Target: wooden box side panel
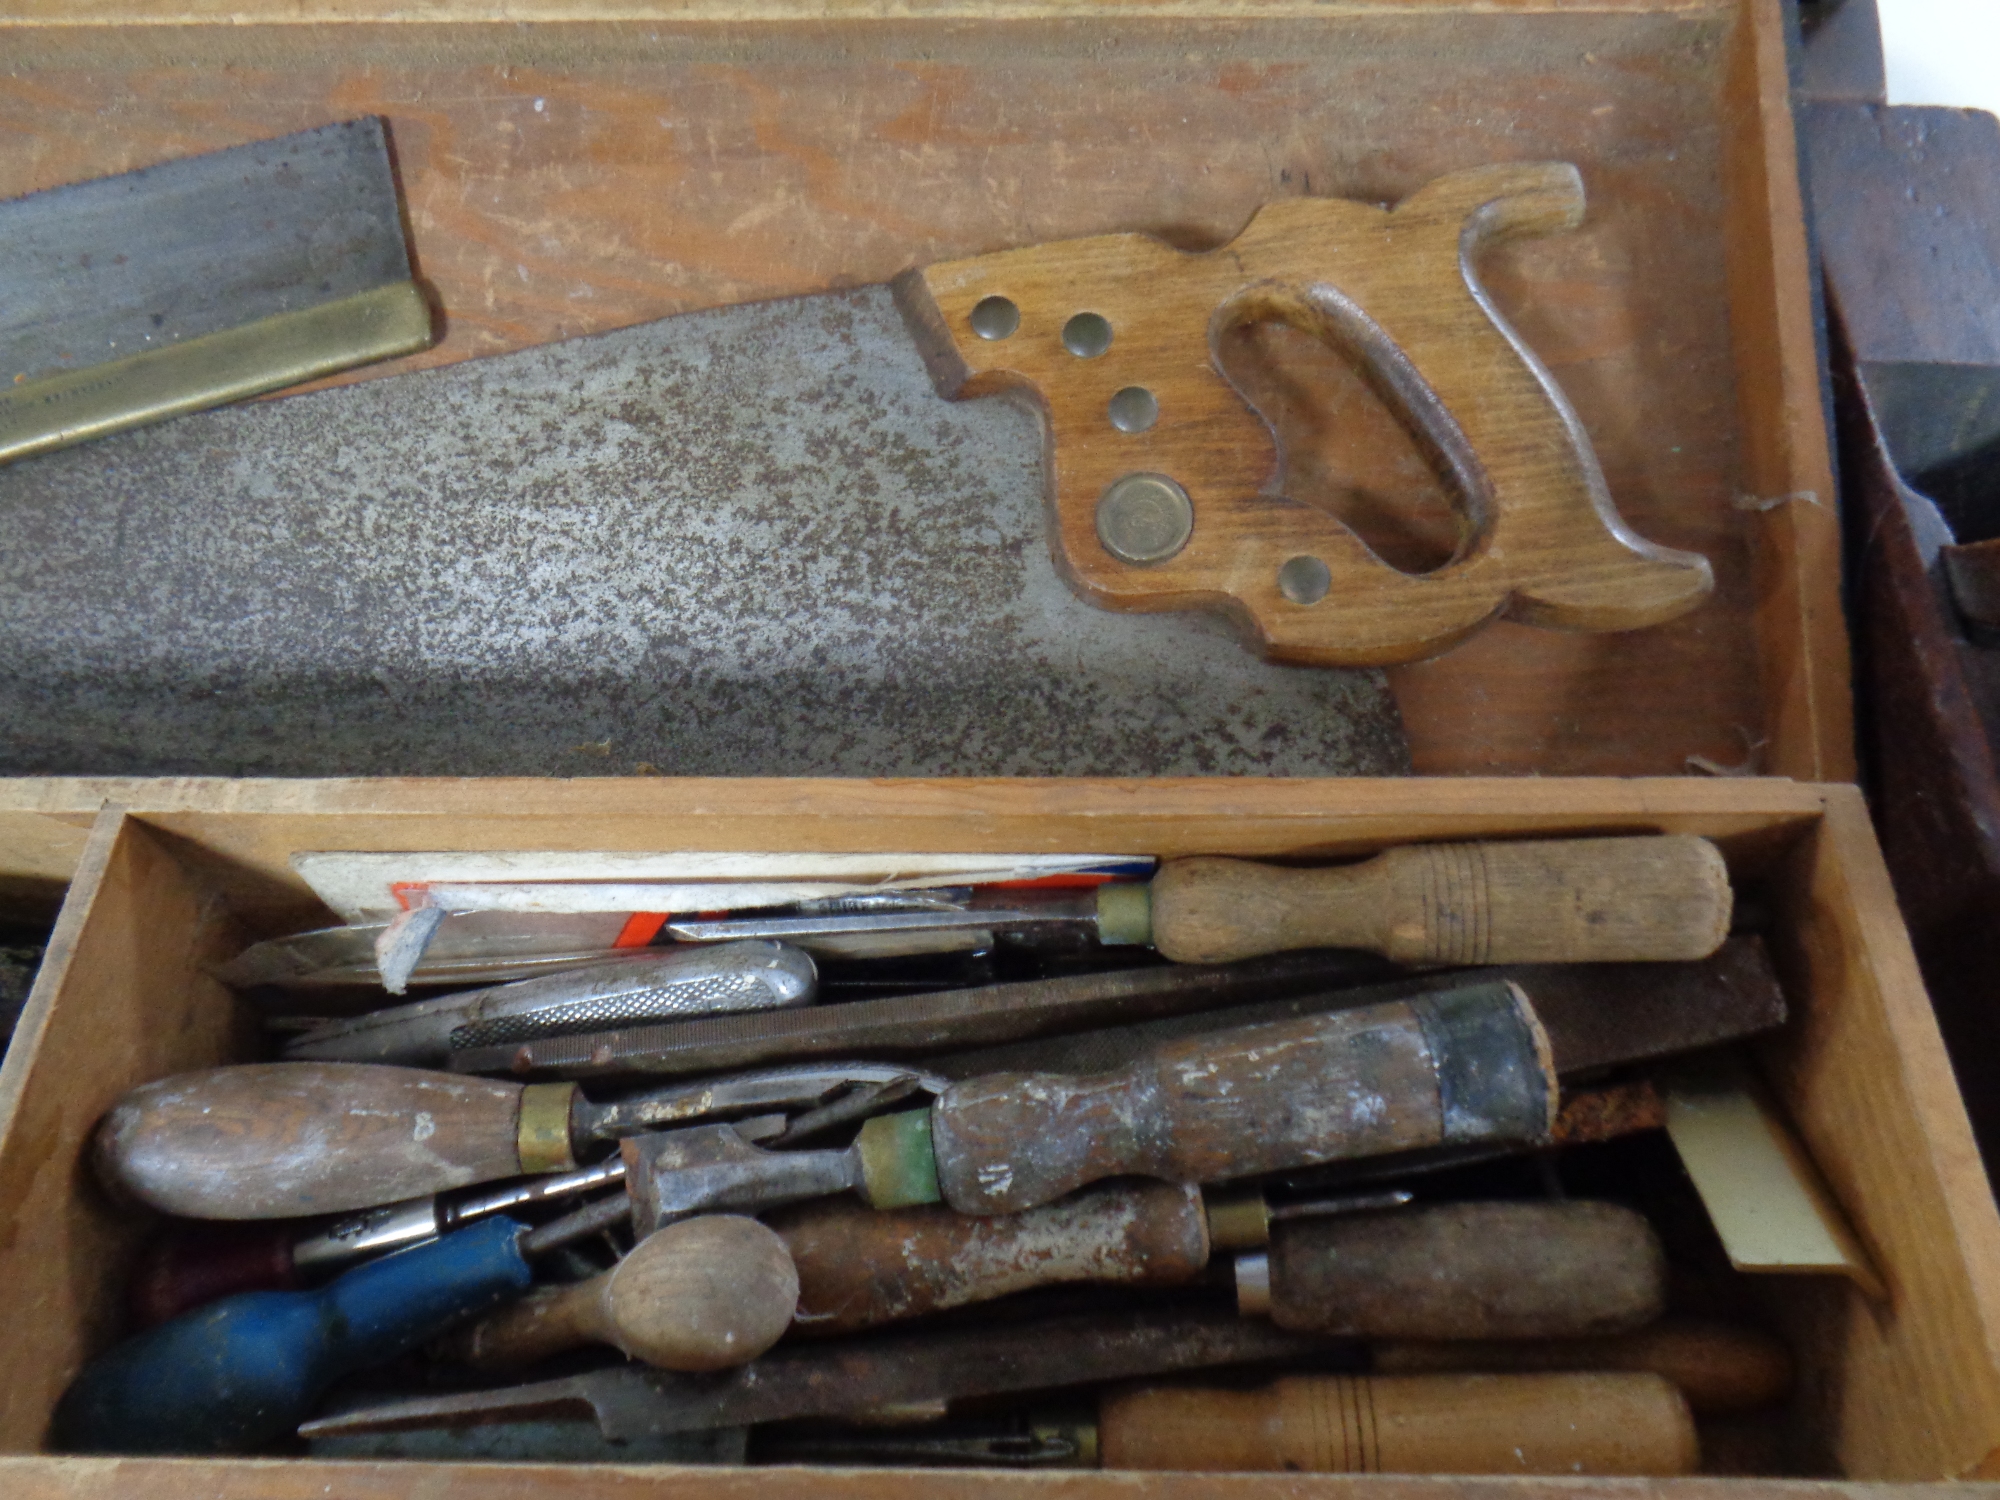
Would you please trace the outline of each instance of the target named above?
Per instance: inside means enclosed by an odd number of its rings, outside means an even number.
[[[238,1056],[250,1038],[235,997],[205,974],[205,965],[236,946],[224,913],[145,829],[111,809],[96,820],[25,1014],[0,1073],[0,1323],[8,1364],[0,1386],[0,1452],[39,1450],[55,1401],[86,1355],[103,1348],[119,1331],[124,1272],[151,1215],[113,1205],[97,1187],[88,1167],[88,1139],[97,1121],[120,1093],[142,1081]]]
[[[1789,1321],[1809,1383],[1798,1413],[1801,1432],[1844,1473],[1867,1478],[1930,1479],[1991,1474],[2000,1462],[2000,1219],[1860,794],[1854,788],[1830,788],[1827,815],[1816,835],[1795,847],[1778,882],[1781,912],[1774,943],[1790,994],[1813,1000],[1764,1051],[1767,1072],[1888,1287],[1888,1303],[1875,1305],[1846,1283],[1792,1287]]]
[[[1856,775],[1849,647],[1840,596],[1840,529],[1821,381],[1823,354],[1813,321],[1818,285],[1809,253],[1790,94],[1784,0],[1741,0],[1725,77],[1723,146],[1729,303],[1740,427],[1743,434],[1741,504],[1751,512],[1757,594],[1756,619],[1768,753],[1762,768],[1773,774],[1815,781],[1848,781]]]

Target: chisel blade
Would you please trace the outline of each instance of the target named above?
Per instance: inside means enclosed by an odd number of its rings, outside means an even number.
[[[1107,612],[1082,602],[1056,573],[1045,519],[1046,457],[1039,413],[1007,399],[949,402],[938,395],[886,287],[700,313],[481,361],[199,415],[0,469],[9,543],[0,570],[0,772],[327,774],[1406,774],[1409,764],[1395,705],[1379,672],[1286,667],[1259,661],[1217,617]]]
[[[432,340],[432,312],[413,279],[383,122],[370,116],[0,202],[0,463],[426,347]]]

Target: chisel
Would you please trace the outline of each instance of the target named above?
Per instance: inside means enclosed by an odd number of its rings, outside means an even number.
[[[252,1292],[233,1296],[139,1334],[88,1363],[65,1392],[53,1419],[57,1443],[69,1452],[202,1453],[242,1451],[273,1440],[295,1427],[334,1379],[418,1347],[457,1320],[526,1290],[532,1278],[527,1258],[601,1231],[611,1219],[595,1206],[536,1230],[501,1216],[350,1270],[315,1292]]]
[[[1196,1184],[1446,1143],[1546,1141],[1555,1114],[1556,1092],[1547,1038],[1518,987],[1493,984],[1440,990],[1405,1001],[1225,1031],[1159,1045],[1119,1071],[1090,1077],[996,1074],[954,1084],[928,1109],[876,1116],[845,1151],[759,1152],[719,1126],[703,1132],[668,1132],[625,1141],[628,1186],[641,1232],[679,1215],[724,1208],[749,1209],[853,1189],[877,1209],[940,1201],[963,1214],[996,1214],[1032,1208],[1106,1177],[1137,1174]]]
[[[1659,1316],[1664,1296],[1664,1255],[1644,1218],[1614,1205],[1587,1202],[1446,1204],[1386,1212],[1339,1213],[1272,1219],[1261,1199],[1205,1199],[1198,1188],[1128,1179],[1094,1186],[1059,1202],[1011,1215],[977,1218],[934,1206],[872,1212],[851,1201],[828,1200],[776,1215],[769,1221],[789,1251],[798,1281],[794,1331],[816,1335],[849,1333],[1043,1286],[1081,1282],[1174,1287],[1200,1278],[1214,1249],[1271,1243],[1271,1256],[1245,1256],[1236,1263],[1239,1288],[1258,1287],[1261,1296],[1240,1298],[1291,1331],[1404,1338],[1577,1337],[1635,1328]],[[586,1285],[538,1292],[459,1331],[447,1343],[450,1356],[482,1370],[518,1369],[584,1340],[560,1309],[599,1295]],[[643,1337],[648,1311],[628,1301],[622,1314],[635,1337]]]
[[[289,1290],[358,1261],[431,1240],[477,1219],[619,1184],[625,1172],[622,1158],[615,1157],[572,1173],[525,1179],[512,1185],[448,1194],[434,1194],[346,1216],[322,1227],[175,1222],[144,1254],[128,1288],[128,1309],[137,1328],[148,1328],[222,1296],[249,1290]]]
[[[814,999],[817,973],[810,956],[776,941],[722,943],[711,948],[646,951],[569,971],[391,1007],[317,1028],[287,1042],[282,1051],[287,1060],[390,1063],[426,1067],[445,1065],[454,1049],[511,1043],[669,1018],[762,1011],[807,1005]]]
[[[107,1189],[165,1213],[212,1219],[282,1218],[346,1212],[519,1174],[573,1172],[578,1148],[636,1132],[713,1116],[817,1105],[855,1085],[924,1078],[908,1069],[870,1064],[818,1065],[778,1069],[700,1084],[678,1084],[618,1102],[594,1103],[570,1083],[520,1085],[399,1067],[346,1063],[244,1064],[179,1075],[141,1086],[122,1097],[98,1126],[94,1144],[95,1165]]]

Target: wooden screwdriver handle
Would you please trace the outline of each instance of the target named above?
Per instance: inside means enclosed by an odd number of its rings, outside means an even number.
[[[1002,1073],[963,1081],[950,1088],[931,1109],[931,1133],[941,1197],[961,1214],[1007,1214],[1049,1203],[1093,1181],[1132,1173],[1199,1185],[1336,1160],[1451,1142],[1545,1140],[1555,1111],[1555,1087],[1547,1037],[1518,986],[1490,982],[1436,991],[1411,999],[1163,1042],[1124,1069],[1091,1077]]]
[[[1164,1386],[1113,1393],[1100,1404],[1099,1448],[1105,1468],[1193,1471],[1670,1476],[1694,1472],[1700,1459],[1689,1407],[1672,1384],[1655,1374],[1578,1374],[1295,1377],[1252,1392]]]
[[[1741,1326],[1693,1319],[1668,1319],[1634,1332],[1591,1337],[1539,1339],[1385,1340],[1371,1349],[1373,1368],[1380,1374],[1417,1374],[1451,1372],[1604,1371],[1650,1372],[1666,1378],[1680,1389],[1697,1416],[1724,1416],[1756,1411],[1783,1400],[1792,1386],[1793,1362],[1785,1344],[1766,1332]]]
[[[1208,1260],[1209,1244],[1201,1192],[1191,1186],[1135,1179],[1101,1184],[1022,1214],[975,1218],[938,1205],[876,1212],[850,1199],[824,1199],[771,1216],[770,1223],[787,1245],[798,1271],[800,1290],[795,1326],[802,1333],[842,1333],[988,1299],[1036,1286],[1084,1281],[1175,1286],[1199,1277]]]
[[[523,1170],[518,1145],[523,1086],[438,1072],[376,1065],[332,1063],[245,1064],[177,1075],[133,1089],[119,1100],[98,1127],[93,1151],[99,1176],[114,1193],[169,1214],[208,1219],[260,1219],[346,1212],[518,1174]]]
[[[1169,861],[1151,883],[1152,943],[1176,962],[1225,962],[1290,949],[1357,946],[1401,962],[1457,964],[1695,960],[1715,952],[1727,935],[1733,903],[1727,872],[1717,848],[1697,836],[1665,835],[1498,843],[1417,845],[1391,849],[1361,864],[1327,869],[1289,869],[1212,856]]]
[[[539,1289],[510,1306],[461,1329],[437,1347],[440,1354],[484,1371],[511,1371],[587,1343],[605,1343],[657,1367],[682,1371],[714,1371],[745,1363],[767,1350],[788,1329],[799,1294],[798,1278],[784,1244],[774,1232],[754,1219],[736,1215],[709,1215],[672,1223],[645,1239],[613,1269],[579,1283]]]
[[[1273,1322],[1289,1330],[1377,1338],[1475,1339],[1572,1337],[1635,1329],[1657,1318],[1665,1307],[1665,1254],[1645,1217],[1618,1205],[1589,1201],[1448,1203],[1387,1212],[1295,1220],[1275,1225],[1269,1252],[1269,1309]]]

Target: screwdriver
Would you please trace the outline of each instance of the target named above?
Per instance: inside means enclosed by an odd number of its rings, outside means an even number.
[[[650,1129],[733,1111],[815,1105],[857,1083],[906,1079],[911,1070],[870,1064],[808,1065],[657,1089],[623,1101],[595,1104],[572,1083],[522,1085],[384,1065],[292,1062],[237,1065],[172,1076],[134,1089],[118,1101],[97,1128],[93,1153],[100,1178],[113,1193],[181,1217],[219,1219],[287,1218],[347,1212],[496,1179],[576,1170],[578,1148]]]
[[[1470,964],[1555,961],[1689,960],[1712,954],[1727,934],[1732,902],[1726,867],[1713,844],[1691,835],[1650,835],[1637,837],[1420,845],[1392,849],[1358,865],[1325,869],[1288,869],[1215,856],[1168,860],[1150,883],[1108,883],[1090,894],[978,892],[951,909],[898,899],[890,911],[813,910],[669,923],[672,934],[690,942],[786,937],[801,942],[836,935],[1059,922],[1094,925],[1101,943],[1151,945],[1174,961],[1213,963],[1302,948],[1338,947],[1368,949],[1400,962]]]
[[[136,1327],[148,1328],[222,1296],[246,1290],[291,1290],[355,1261],[427,1241],[477,1219],[617,1184],[625,1174],[623,1160],[616,1157],[573,1173],[527,1179],[501,1187],[421,1197],[349,1215],[323,1227],[303,1229],[287,1224],[254,1227],[200,1223],[177,1223],[144,1253],[130,1285],[128,1305]]]
[[[226,1298],[137,1335],[86,1364],[57,1407],[53,1426],[59,1446],[71,1452],[220,1453],[252,1449],[294,1430],[330,1384],[342,1375],[410,1352],[458,1320],[526,1290],[531,1280],[528,1258],[600,1232],[628,1209],[622,1199],[611,1199],[534,1230],[506,1217],[492,1217],[432,1241],[353,1268],[316,1291],[250,1292]]]

